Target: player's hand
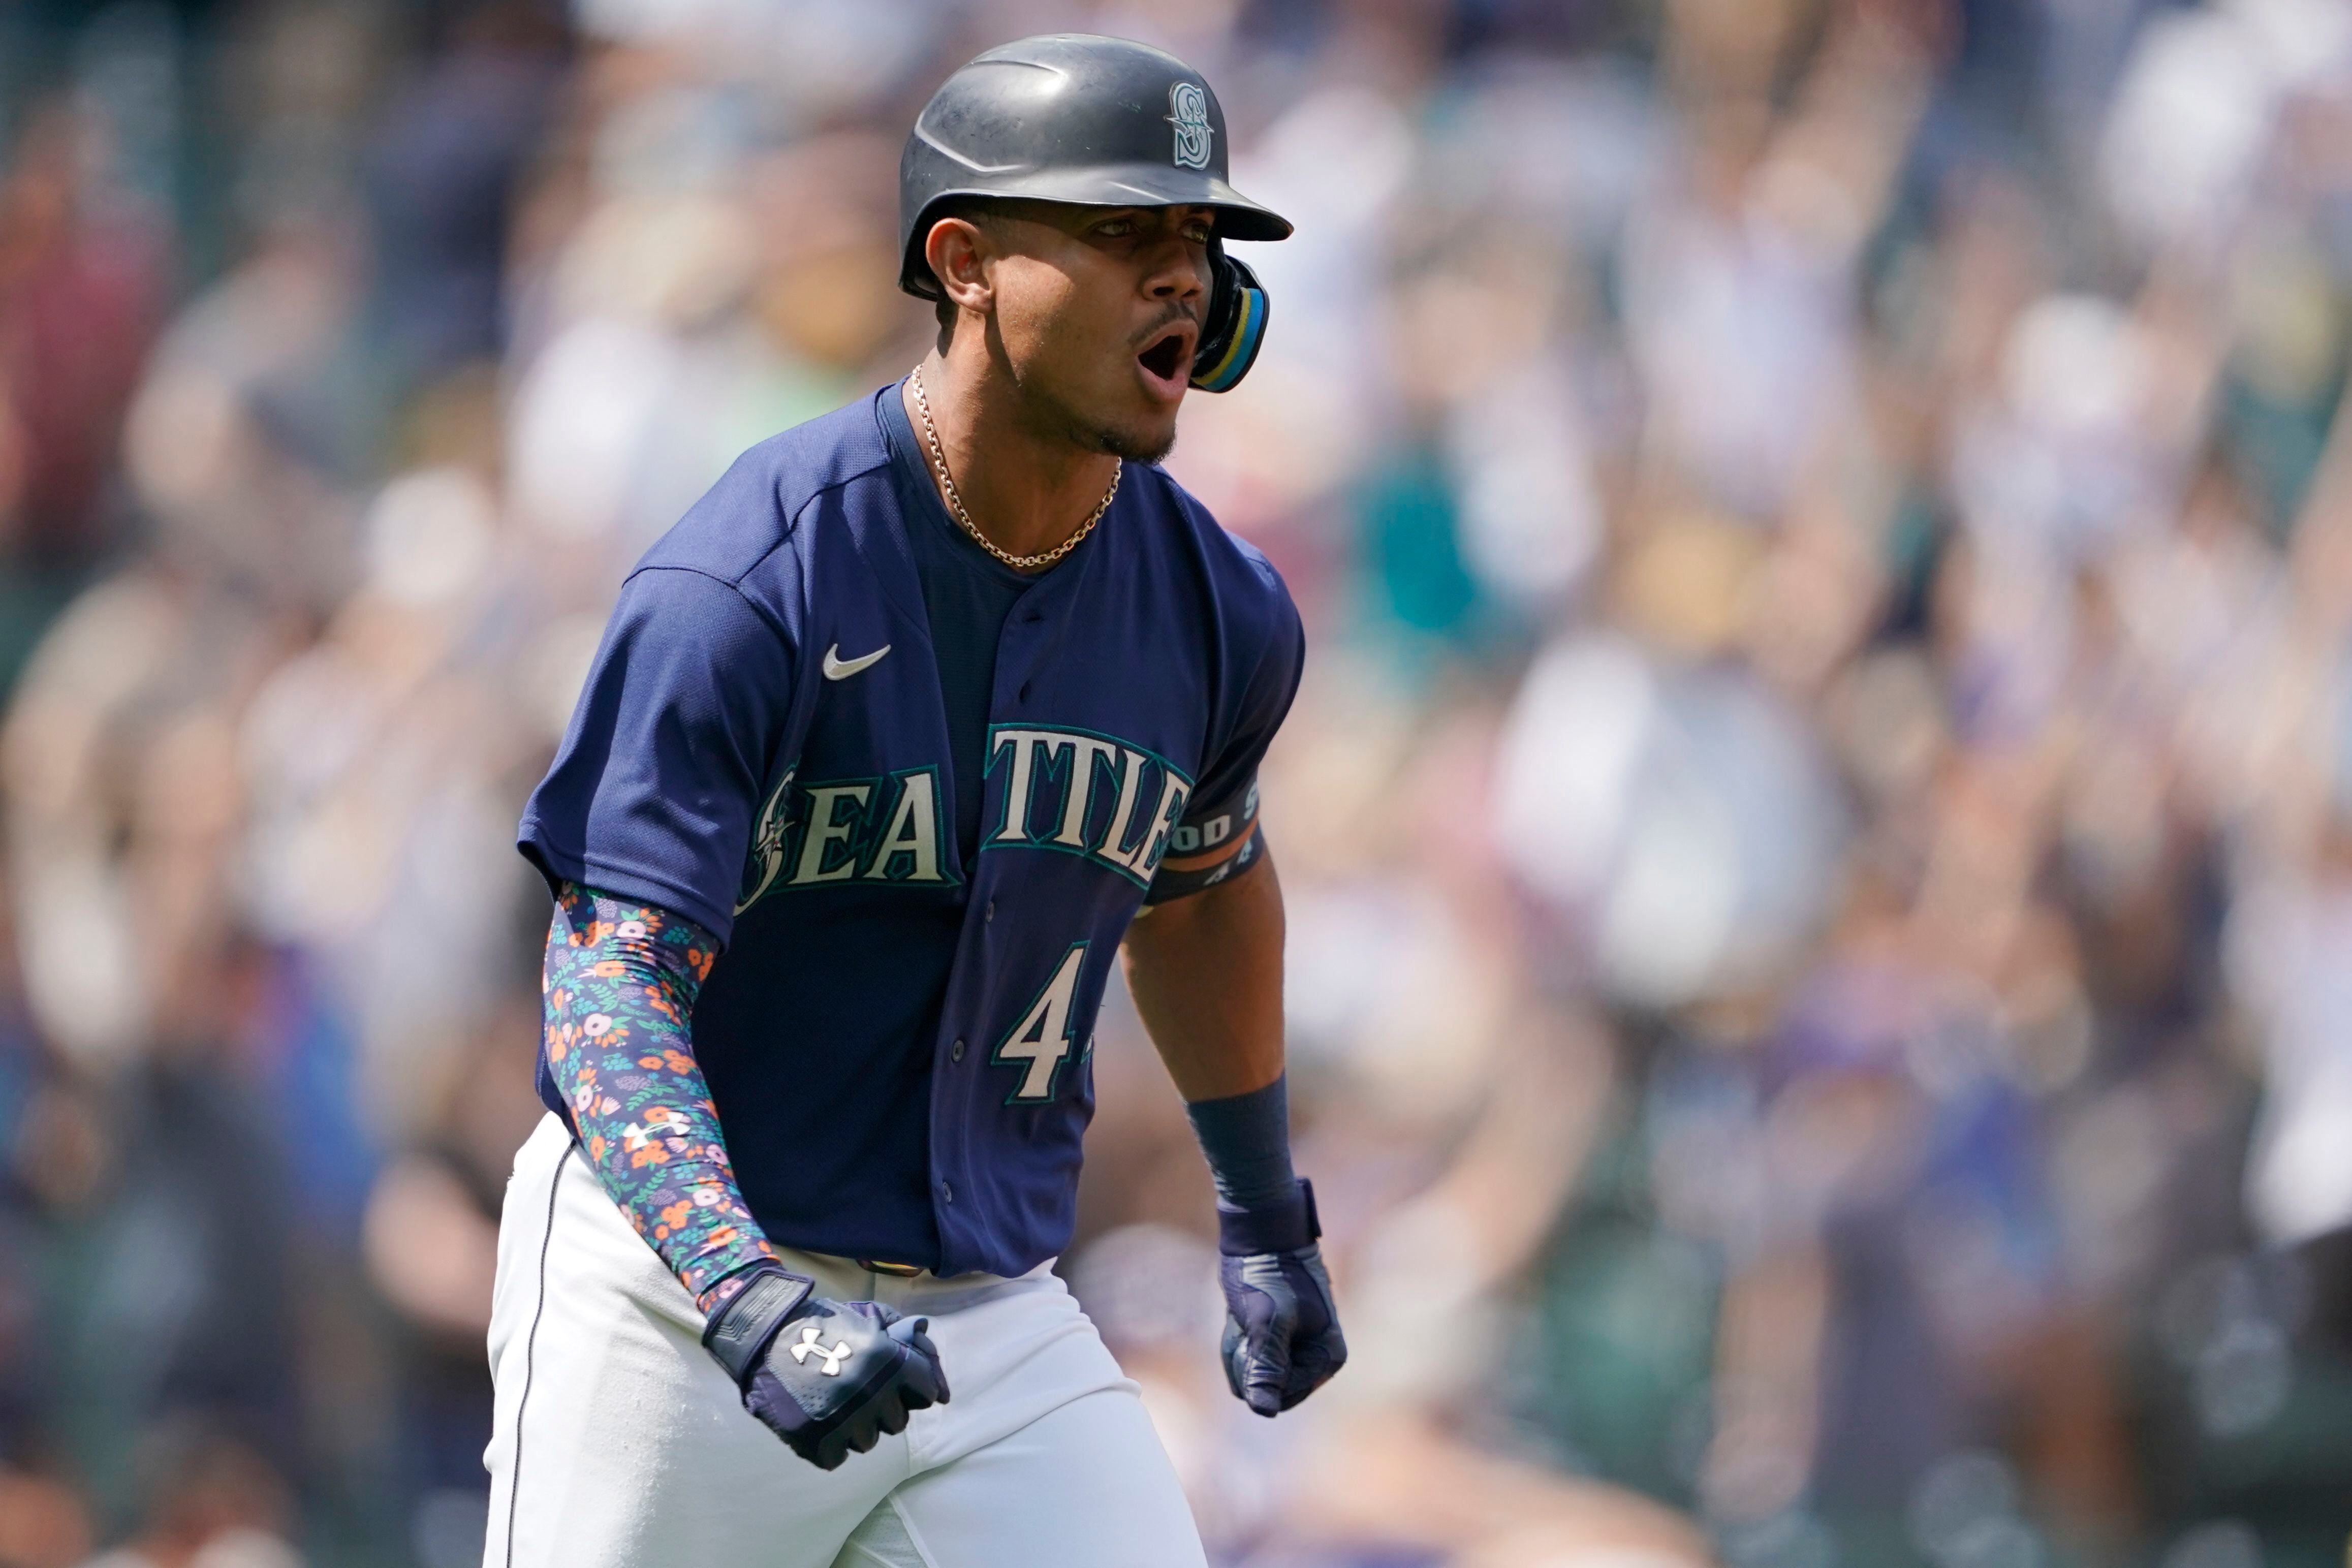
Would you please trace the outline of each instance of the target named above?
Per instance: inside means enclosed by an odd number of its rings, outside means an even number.
[[[1272,1212],[1221,1213],[1221,1282],[1229,1310],[1221,1350],[1230,1388],[1255,1412],[1268,1418],[1300,1403],[1342,1367],[1348,1355],[1327,1273],[1315,1243],[1319,1234],[1309,1184],[1301,1180],[1295,1204]]]
[[[926,1334],[927,1319],[903,1319],[888,1307],[871,1301],[839,1303],[814,1298],[781,1329],[744,1388],[744,1405],[804,1458],[828,1471],[838,1467],[850,1453],[868,1452],[882,1436],[904,1432],[909,1412],[947,1401],[948,1394],[936,1349]]]
[[[949,1392],[938,1352],[926,1332],[927,1319],[904,1319],[887,1306],[869,1301],[841,1303],[814,1296],[814,1282],[779,1268],[765,1269],[714,1315],[704,1335],[705,1345],[736,1378],[747,1410],[781,1436],[800,1457],[827,1471],[839,1467],[849,1454],[870,1451],[881,1436],[905,1431],[909,1412],[948,1402]]]

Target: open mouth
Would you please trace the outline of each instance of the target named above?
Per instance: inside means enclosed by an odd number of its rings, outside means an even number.
[[[1192,333],[1184,322],[1172,324],[1137,355],[1138,360],[1154,379],[1162,383],[1180,384],[1186,379]]]

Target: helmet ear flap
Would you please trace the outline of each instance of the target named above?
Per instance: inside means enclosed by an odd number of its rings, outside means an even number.
[[[1238,384],[1252,366],[1263,342],[1271,302],[1252,268],[1227,255],[1219,240],[1213,238],[1208,246],[1213,281],[1202,336],[1191,366],[1191,388],[1206,393],[1223,393]]]

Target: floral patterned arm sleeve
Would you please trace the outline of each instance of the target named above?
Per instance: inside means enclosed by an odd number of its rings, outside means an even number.
[[[692,1053],[688,1022],[696,997],[719,952],[719,942],[698,924],[666,910],[565,882],[558,898],[545,952],[542,1049],[592,1166],[622,1211],[708,1314],[737,1289],[740,1270],[777,1254],[749,1211],[735,1181],[706,1079]]]

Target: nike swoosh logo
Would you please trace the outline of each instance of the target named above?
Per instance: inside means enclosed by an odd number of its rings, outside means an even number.
[[[834,681],[846,679],[875,665],[891,651],[891,645],[886,645],[869,654],[850,660],[843,660],[838,658],[838,643],[828,648],[823,658],[823,672],[825,679]]]

